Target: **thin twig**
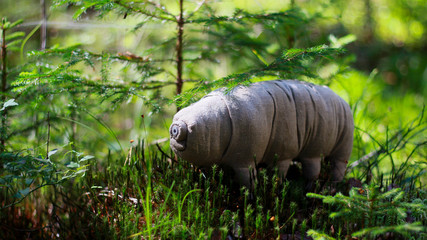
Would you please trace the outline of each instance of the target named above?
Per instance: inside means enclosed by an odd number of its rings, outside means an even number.
[[[50,113],[48,110],[47,116],[48,130],[47,135],[47,139],[46,154],[46,159],[49,160],[49,151],[50,135],[50,130],[51,126],[50,121]]]
[[[171,157],[163,151],[159,144],[158,143],[154,144],[156,145],[158,149],[162,154],[170,159],[176,163],[177,163],[179,162],[175,159]]]
[[[171,13],[167,11],[165,7],[159,3],[157,3],[150,1],[145,1],[147,2],[143,2],[153,6],[165,14],[170,16],[174,18],[176,18],[176,16]]]
[[[348,169],[352,169],[357,166],[361,163],[362,163],[368,160],[381,154],[385,152],[385,150],[381,149],[380,150],[376,150],[369,153],[365,155],[358,160],[352,163],[348,168]]]
[[[192,20],[188,19],[184,22],[187,23],[202,23],[217,22],[215,23],[222,22],[239,22],[246,19],[268,20],[272,20],[276,18],[277,17],[288,17],[293,18],[292,14],[289,14],[289,12],[279,12],[267,14],[251,14],[246,12],[240,11],[238,13],[243,13],[243,14],[239,16],[236,14],[233,16],[215,16],[208,18],[204,18]]]
[[[206,2],[206,0],[203,0],[202,2],[198,4],[198,6],[193,10],[194,11],[190,13],[187,17],[187,19],[190,19],[197,11],[201,9],[201,8]]]
[[[127,62],[142,63],[147,63],[166,62],[173,62],[177,60],[175,59],[170,58],[164,59],[152,59],[148,57],[144,56],[138,56],[130,52],[126,52],[124,53],[119,53],[115,55],[107,55],[108,58],[111,59],[123,61]],[[53,49],[49,49],[44,51],[44,55],[51,54],[62,54],[67,53],[67,49],[61,50],[63,49],[59,49],[51,50]],[[85,56],[87,54],[94,58],[100,58],[105,57],[105,54],[100,54],[85,50],[84,52]],[[196,58],[194,59],[188,59],[188,61],[196,61],[200,59]],[[76,49],[79,50],[81,49]]]
[[[149,17],[151,17],[156,19],[169,21],[174,22],[176,22],[175,18],[170,18],[159,15],[154,14],[147,11],[141,9],[135,8],[129,5],[127,5],[121,1],[119,0],[117,0],[113,3],[117,3],[116,4],[132,11],[135,12],[145,15]]]
[[[176,53],[177,72],[176,91],[176,95],[180,95],[182,91],[183,83],[182,75],[183,65],[183,52],[182,54],[183,46],[183,31],[184,27],[183,8],[183,0],[180,0],[179,5],[180,3],[180,12],[177,23],[178,30],[177,34]],[[177,105],[177,112],[180,109]]]
[[[2,69],[1,67],[2,73],[1,87],[2,93],[1,100],[3,103],[6,101],[7,81],[7,59],[6,30],[2,24],[1,26],[2,32],[2,36],[1,41],[2,39],[1,51]],[[1,140],[0,138],[1,146],[1,151],[5,151],[5,146],[6,130],[7,128],[6,123],[7,113],[7,109],[2,110],[1,119],[2,117],[1,122],[2,123],[1,130]]]
[[[30,191],[24,196],[20,199],[5,206],[0,208],[0,210],[5,209],[20,203],[28,196],[35,191],[43,187],[51,185],[55,185],[61,182],[55,182],[53,183],[49,183],[43,184],[35,188]]]

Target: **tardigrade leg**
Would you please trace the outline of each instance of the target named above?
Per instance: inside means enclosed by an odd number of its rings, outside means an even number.
[[[353,122],[351,115],[347,116],[351,120],[347,120],[348,124],[345,125],[346,128],[343,130],[343,134],[340,141],[335,147],[335,148],[331,153],[326,159],[330,164],[331,168],[330,181],[342,181],[345,175],[348,162],[352,151],[353,143],[353,131],[354,127]]]
[[[242,184],[249,188],[250,187],[251,179],[250,168],[249,166],[247,167],[233,167],[233,168],[235,175],[234,177],[238,183]]]
[[[321,157],[315,157],[313,158],[301,158],[300,160],[302,165],[302,169],[304,178],[311,181],[315,180],[319,177],[321,166]]]
[[[330,161],[331,167],[330,180],[333,181],[338,181],[336,182],[342,181],[345,175],[348,161],[347,162],[347,158],[343,157],[337,157],[331,156],[333,157],[329,157],[326,159],[329,163]]]
[[[290,165],[292,161],[292,159],[287,159],[278,162],[278,166],[279,178],[282,180],[284,180],[286,176]]]
[[[348,162],[349,159],[351,154],[353,138],[352,131],[345,135],[343,142],[342,140],[339,145],[337,145],[335,150],[333,151],[331,155],[327,156],[326,160],[330,163],[331,169],[330,180],[333,181],[342,181],[345,175]]]
[[[319,177],[321,168],[321,157],[315,157],[313,158],[301,158],[300,160],[302,164],[302,169],[304,178],[308,181],[307,182],[305,189],[307,191],[313,191],[314,187],[314,183],[317,178]]]

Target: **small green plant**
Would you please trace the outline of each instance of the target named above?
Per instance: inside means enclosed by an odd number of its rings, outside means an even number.
[[[10,208],[20,203],[34,192],[47,186],[57,186],[68,180],[84,174],[88,165],[89,160],[93,158],[74,151],[67,151],[67,145],[61,149],[65,152],[61,159],[63,162],[54,160],[59,155],[60,149],[49,150],[51,121],[48,112],[47,131],[47,141],[44,145],[46,150],[45,154],[38,154],[40,147],[36,150],[31,151],[22,147],[17,150],[7,144],[7,140],[12,136],[17,129],[10,128],[8,121],[14,120],[15,116],[11,111],[24,105],[19,99],[20,104],[17,103],[11,91],[10,83],[18,73],[22,66],[8,66],[9,57],[8,53],[16,53],[22,51],[23,47],[28,39],[34,32],[30,33],[24,40],[25,33],[21,31],[16,31],[16,27],[24,21],[20,20],[13,22],[9,22],[6,18],[2,18],[0,25],[1,34],[0,38],[1,52],[0,58],[1,62],[1,100],[4,104],[0,110],[1,117],[0,156],[0,185],[1,205],[0,210]],[[75,161],[69,161],[67,154],[76,155]]]
[[[0,210],[14,206],[21,202],[32,193],[46,186],[58,186],[66,181],[82,175],[86,172],[89,162],[94,157],[89,155],[85,156],[81,153],[76,153],[78,159],[75,161],[70,161],[66,164],[63,164],[54,160],[54,156],[60,149],[55,149],[48,152],[46,158],[41,156],[35,157],[28,151],[23,151],[15,153],[11,152],[6,152],[0,153],[0,163],[3,167],[3,168],[0,174],[0,186],[2,198],[1,206]],[[66,161],[67,161],[65,156],[69,153],[65,153],[64,156]]]
[[[407,222],[408,211],[420,211],[427,212],[427,207],[423,204],[405,197],[405,192],[399,188],[395,188],[388,191],[381,192],[378,186],[373,184],[366,185],[362,188],[352,188],[349,193],[349,197],[339,193],[334,196],[328,196],[312,193],[307,193],[308,197],[321,199],[324,203],[333,205],[337,207],[337,211],[330,213],[330,217],[334,219],[338,219],[344,222],[354,237],[365,237],[373,239],[378,236],[390,232],[394,232],[406,237],[411,236],[411,232],[418,234],[425,230],[425,218],[415,219],[411,222]]]
[[[7,104],[13,102],[13,99],[6,102],[6,98],[10,98],[9,92],[10,90],[8,85],[10,80],[9,79],[10,70],[8,64],[8,52],[19,52],[20,48],[19,47],[23,40],[25,33],[20,31],[16,31],[9,34],[9,32],[14,30],[15,27],[23,22],[23,20],[19,20],[14,22],[10,22],[5,18],[1,18],[0,28],[1,32],[0,39],[1,52],[0,56],[1,84],[1,101],[5,104],[1,112],[0,144],[1,152],[6,151],[6,144],[8,124],[7,121],[8,116]]]
[[[312,229],[311,229],[307,231],[307,235],[311,237],[315,240],[335,240],[337,239],[330,236],[329,235],[319,231]]]

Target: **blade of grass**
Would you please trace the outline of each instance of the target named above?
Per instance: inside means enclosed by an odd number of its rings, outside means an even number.
[[[41,23],[37,25],[24,39],[21,44],[20,51],[20,56],[22,61],[24,58],[23,51],[24,53],[24,48],[28,40],[34,35],[41,26],[43,24]]]

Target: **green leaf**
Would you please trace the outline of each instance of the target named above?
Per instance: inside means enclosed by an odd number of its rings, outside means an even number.
[[[387,232],[397,232],[403,235],[407,235],[409,231],[418,232],[423,231],[423,227],[420,222],[415,222],[415,223],[399,225],[389,226],[381,226],[369,228],[365,228],[353,233],[352,236],[355,237],[360,237],[369,234],[372,236],[377,236],[383,234]]]
[[[41,23],[37,25],[25,38],[22,43],[20,47],[20,51],[21,59],[25,58],[23,57],[24,47],[26,43],[31,37],[32,36],[34,35],[37,30],[41,27],[42,23]]]
[[[71,168],[77,168],[81,166],[77,163],[75,162],[71,162],[67,165],[66,166],[66,167]]]
[[[20,19],[16,21],[11,24],[10,24],[9,28],[12,28],[22,23],[23,23],[23,19]]]
[[[283,58],[290,58],[294,57],[299,54],[303,53],[305,51],[302,49],[298,49],[294,48],[292,49],[286,50],[283,54]]]
[[[252,49],[252,51],[257,58],[261,61],[267,66],[268,66],[268,62],[254,49]]]
[[[49,158],[53,155],[58,152],[58,149],[54,149],[50,151],[49,150],[48,157]]]
[[[17,39],[9,43],[7,43],[7,47],[9,48],[13,47],[18,46],[22,43],[23,40],[21,39]]]
[[[335,48],[340,48],[358,39],[357,38],[354,34],[349,34],[345,36],[338,39],[333,35],[332,34],[328,36],[330,43],[331,41],[330,47]]]
[[[403,199],[404,195],[404,192],[402,191],[400,192],[393,198],[393,202],[399,202]]]
[[[76,176],[82,173],[84,173],[88,170],[86,169],[81,169],[77,171],[73,174]]]
[[[79,160],[79,162],[81,162],[89,160],[94,158],[94,156],[90,155],[88,155]]]
[[[89,8],[97,4],[97,2],[92,2],[90,3],[85,3],[85,5],[81,7],[81,8],[77,10],[73,16],[74,19],[76,19],[80,17],[80,15],[81,15]]]
[[[334,212],[329,215],[330,218],[335,218],[348,215],[353,215],[352,211],[349,209],[345,209],[339,212]]]
[[[389,197],[398,193],[401,191],[400,188],[395,188],[381,195],[380,196],[379,198],[381,199],[385,198],[389,198]]]
[[[10,27],[11,23],[6,21],[7,22],[3,22],[3,28],[4,30],[8,30]]]
[[[35,180],[31,178],[27,178],[26,180],[25,178],[25,183],[27,186],[33,183],[34,181]]]
[[[3,106],[0,110],[1,111],[2,111],[9,107],[19,105],[19,104],[15,102],[15,99],[11,99],[7,101],[3,104]]]
[[[319,194],[309,192],[309,193],[306,194],[307,197],[314,198],[323,199],[327,197]]]
[[[334,240],[336,239],[322,232],[312,229],[311,229],[307,231],[308,236],[310,236],[315,240]]]
[[[16,38],[23,37],[25,36],[25,33],[23,32],[17,31],[19,32],[10,33],[12,34],[7,35],[5,39],[6,39],[6,43],[7,42]]]
[[[20,48],[18,47],[8,47],[8,50],[12,52],[19,52],[20,50]]]
[[[407,214],[406,213],[406,209],[400,208],[396,208],[396,212],[399,214],[401,218],[406,218]]]
[[[22,198],[28,195],[30,191],[30,189],[28,186],[27,188],[20,190],[16,193],[15,197],[18,198]]]

